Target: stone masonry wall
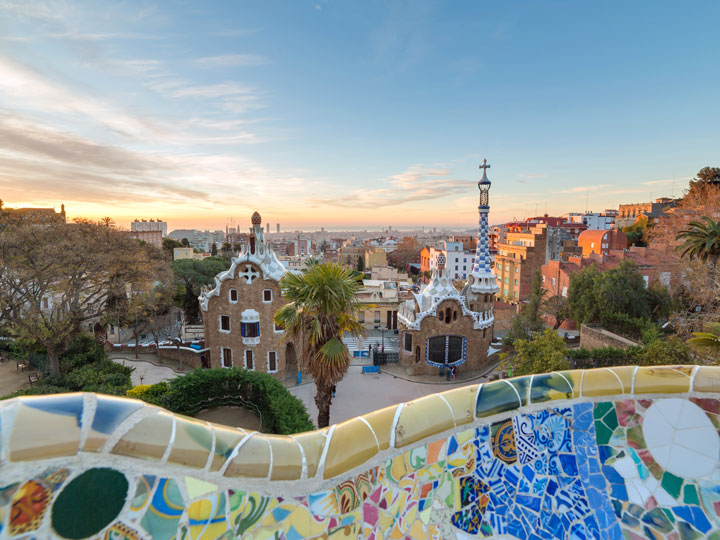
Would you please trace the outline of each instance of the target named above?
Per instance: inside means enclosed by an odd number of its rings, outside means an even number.
[[[618,335],[598,327],[593,327],[583,324],[580,331],[580,346],[589,349],[605,347],[610,347],[626,349],[628,347],[637,345],[637,343]]]

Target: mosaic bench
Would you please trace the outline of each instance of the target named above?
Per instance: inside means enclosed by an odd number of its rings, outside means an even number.
[[[242,538],[263,539],[463,539],[483,537],[522,538],[671,538],[720,538],[720,368],[684,366],[648,368],[623,367],[544,374],[458,388],[383,409],[321,430],[288,436],[265,435],[183,417],[136,400],[84,393],[26,397],[0,402],[0,537],[194,540]]]

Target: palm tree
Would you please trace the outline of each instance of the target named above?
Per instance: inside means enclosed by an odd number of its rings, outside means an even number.
[[[710,323],[706,325],[706,332],[693,332],[694,337],[689,339],[688,343],[700,349],[703,349],[712,355],[717,355],[720,351],[720,323]]]
[[[332,388],[344,377],[350,362],[350,354],[341,337],[347,332],[355,336],[363,335],[364,331],[358,317],[359,304],[357,294],[362,285],[361,278],[356,277],[352,270],[333,263],[312,265],[303,273],[288,272],[280,281],[281,290],[288,303],[277,310],[274,317],[275,323],[286,330],[288,337],[301,338],[303,342],[302,364],[314,379],[316,387],[315,403],[318,409],[318,429],[329,425]]]
[[[704,262],[709,262],[715,268],[720,257],[720,220],[714,221],[705,215],[702,220],[690,221],[689,228],[678,233],[677,238],[685,240],[681,245],[676,248],[683,257],[687,256],[691,259],[698,259]]]

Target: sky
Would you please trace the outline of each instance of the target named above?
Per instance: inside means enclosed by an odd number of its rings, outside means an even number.
[[[491,224],[538,214],[604,209],[664,196],[679,196],[700,167],[720,165],[720,44],[717,39],[718,2],[436,1],[427,0],[143,1],[0,0],[0,196],[8,207],[65,205],[69,217],[112,217],[124,228],[135,218],[162,218],[175,228],[224,228],[231,217],[242,226],[256,209],[276,228],[396,227],[474,227],[477,221],[479,162],[489,161]]]

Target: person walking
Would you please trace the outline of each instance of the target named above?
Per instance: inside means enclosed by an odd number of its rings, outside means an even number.
[[[336,385],[333,385],[332,390],[332,397],[335,397],[336,395]]]
[[[455,380],[456,370],[456,366],[452,366],[451,371],[451,379],[454,380]]]

